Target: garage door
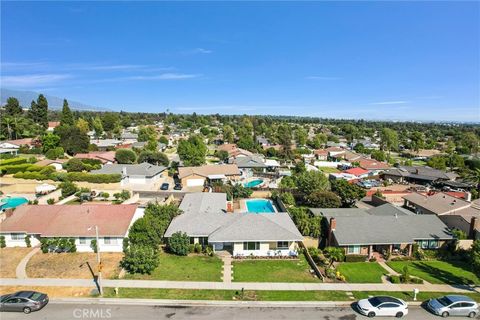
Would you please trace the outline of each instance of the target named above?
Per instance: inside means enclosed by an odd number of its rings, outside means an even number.
[[[204,179],[188,179],[187,182],[187,187],[202,186],[204,185]]]

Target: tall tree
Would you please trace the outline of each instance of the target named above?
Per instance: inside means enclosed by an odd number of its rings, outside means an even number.
[[[49,128],[48,127],[48,102],[44,95],[41,93],[38,97],[36,104],[36,121],[34,121],[45,129]]]
[[[74,118],[70,108],[69,109],[68,101],[65,99],[64,98],[63,105],[61,116],[61,125],[72,126],[76,123],[74,123]]]
[[[13,117],[18,115],[22,114],[22,109],[19,103],[18,99],[17,99],[14,97],[10,97],[7,99],[7,103],[5,107],[6,114]]]

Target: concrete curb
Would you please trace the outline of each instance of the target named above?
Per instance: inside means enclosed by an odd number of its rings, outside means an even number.
[[[60,304],[87,304],[110,305],[133,305],[156,306],[200,307],[201,306],[208,306],[212,307],[216,306],[221,307],[269,307],[282,308],[303,307],[320,308],[350,307],[355,302],[349,301],[233,301],[211,300],[179,300],[157,299],[141,299],[119,298],[52,298],[49,303]],[[409,306],[417,306],[421,305],[422,301],[418,301],[414,302],[408,302]]]

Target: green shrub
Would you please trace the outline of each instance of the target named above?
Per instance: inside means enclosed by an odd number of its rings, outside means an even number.
[[[188,254],[189,250],[190,239],[186,233],[183,233],[180,231],[173,233],[172,235],[168,240],[168,247],[169,251],[173,253],[178,255],[185,256]]]
[[[28,159],[24,158],[17,157],[17,158],[6,159],[0,160],[0,166],[9,165],[13,165],[26,163]]]
[[[345,262],[365,262],[368,258],[369,257],[365,255],[361,255],[351,254],[345,256]]]
[[[26,235],[25,238],[25,242],[27,247],[31,247],[31,244],[30,235]]]
[[[5,236],[1,235],[0,238],[0,248],[5,248],[6,246]]]

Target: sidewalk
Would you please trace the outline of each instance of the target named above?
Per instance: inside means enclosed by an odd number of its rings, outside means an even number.
[[[190,289],[231,290],[265,290],[280,291],[284,290],[305,291],[323,291],[327,290],[346,291],[412,291],[416,288],[424,292],[455,292],[459,293],[476,292],[480,292],[480,286],[433,284],[426,285],[381,283],[377,284],[330,283],[290,283],[234,282],[230,283],[220,282],[203,282],[144,280],[112,280],[106,279],[102,281],[103,287],[136,288]],[[0,280],[0,285],[5,286],[64,286],[83,287],[94,286],[93,280],[83,279],[32,278],[22,279],[8,278],[4,278]]]

